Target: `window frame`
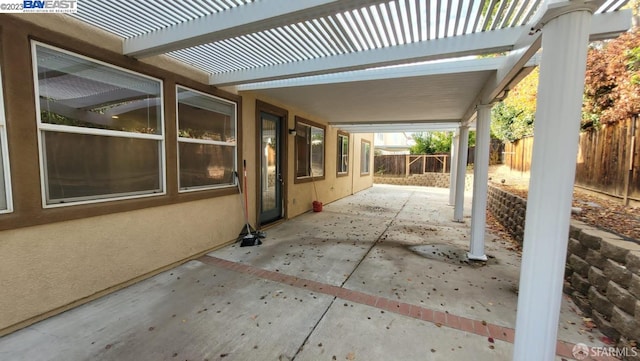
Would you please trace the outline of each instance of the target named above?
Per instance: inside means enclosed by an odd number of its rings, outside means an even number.
[[[210,94],[182,85],[176,84],[175,89],[176,102],[175,106],[176,116],[175,120],[176,132],[176,167],[178,193],[187,193],[208,190],[212,190],[230,188],[237,188],[238,184],[238,180],[236,176],[233,177],[233,183],[231,184],[202,186],[186,188],[181,188],[180,183],[180,142],[196,144],[217,145],[231,147],[230,143],[218,141],[180,137],[179,106],[179,102],[178,89],[181,88],[215,100],[223,103],[227,103],[233,106],[234,120],[233,122],[236,142],[233,146],[233,170],[237,175],[238,169],[238,145],[239,141],[238,128],[238,103]]]
[[[31,39],[31,46],[34,94],[35,103],[38,147],[41,195],[43,209],[66,207],[88,204],[92,204],[133,199],[163,196],[167,194],[166,140],[164,105],[165,98],[163,80],[87,56]],[[72,126],[44,123],[41,118],[40,95],[38,72],[37,46],[49,49],[98,64],[105,67],[113,69],[158,82],[159,86],[159,110],[160,116],[158,128],[162,134],[150,134]],[[160,190],[156,192],[140,192],[111,194],[103,196],[76,197],[71,200],[49,204],[47,185],[48,178],[45,160],[45,152],[43,139],[45,131],[96,136],[107,136],[134,139],[153,140],[158,142],[159,151],[158,156],[159,160]]]
[[[314,181],[319,180],[324,180],[326,175],[326,154],[327,150],[326,143],[326,126],[301,117],[295,116],[295,129],[297,130],[299,125],[307,126],[312,128],[316,128],[322,130],[323,134],[323,159],[322,163],[323,174],[320,176],[314,176],[310,175],[302,177],[298,177],[297,173],[298,155],[298,148],[297,141],[294,142],[294,183],[302,183]],[[312,156],[313,155],[309,154],[309,165],[311,168],[312,160]],[[297,133],[295,137],[299,136]],[[309,149],[311,150],[311,146]]]
[[[5,200],[7,205],[7,209],[0,209],[0,214],[7,214],[13,212],[13,202],[11,182],[10,171],[10,166],[7,131],[6,129],[7,125],[6,118],[3,85],[3,76],[0,68],[0,157],[2,157],[2,163],[3,167]]]
[[[361,141],[360,156],[360,174],[361,176],[370,175],[371,173],[371,142],[367,140],[362,139]],[[364,152],[365,146],[368,146],[369,150],[369,156],[365,159]],[[365,161],[368,166],[367,172],[363,170],[363,166],[365,163]]]
[[[336,175],[338,177],[344,177],[349,175],[350,153],[350,134],[346,132],[338,130],[337,135],[337,144]],[[347,157],[347,164],[346,171],[342,172],[341,169],[342,159],[344,155]],[[341,146],[342,142],[341,138],[346,138],[347,142],[346,155],[344,154],[344,150]]]

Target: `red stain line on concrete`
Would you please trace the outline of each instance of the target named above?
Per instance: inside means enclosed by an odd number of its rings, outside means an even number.
[[[515,338],[515,329],[493,324],[448,313],[372,295],[365,293],[284,274],[210,256],[205,255],[197,259],[198,261],[234,271],[251,275],[296,287],[324,294],[387,311],[465,332],[513,343]],[[556,355],[573,359],[572,351],[575,344],[563,341],[557,341]],[[597,360],[618,360],[614,358],[604,358],[598,357],[585,359],[590,361]]]

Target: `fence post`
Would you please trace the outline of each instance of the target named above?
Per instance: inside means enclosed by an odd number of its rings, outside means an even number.
[[[520,166],[521,176],[523,175],[525,166],[525,152],[524,150],[525,146],[525,142],[523,139],[519,139],[521,140],[518,140],[518,144],[521,150],[521,162]]]
[[[627,128],[627,153],[629,158],[628,168],[624,176],[624,187],[625,189],[623,197],[623,203],[626,207],[629,203],[630,181],[634,168],[635,142],[636,123],[637,116],[633,116],[629,121],[629,125]]]
[[[410,173],[410,155],[406,155],[405,158],[405,177],[409,177]]]
[[[447,157],[448,157],[447,155],[443,155],[443,168],[442,173],[446,173],[447,161]]]
[[[510,159],[510,169],[513,170],[517,165],[516,148],[514,142],[510,142],[510,147],[512,154],[511,152]]]

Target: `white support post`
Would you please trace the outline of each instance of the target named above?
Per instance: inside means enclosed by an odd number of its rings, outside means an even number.
[[[589,31],[592,15],[588,8],[576,8],[575,11],[563,13],[546,21],[542,33],[542,58],[540,70],[536,118],[534,131],[535,137],[526,217],[523,254],[521,268],[514,352],[514,360],[521,361],[555,360],[557,335],[567,248],[571,206],[578,141]]]
[[[455,192],[456,184],[457,164],[459,140],[459,132],[460,131],[456,130],[452,138],[451,150],[450,169],[449,199],[449,205],[452,206],[455,204]]]
[[[464,222],[464,196],[467,160],[468,154],[468,146],[469,126],[460,126],[459,131],[460,135],[459,136],[457,164],[455,195],[454,222]]]
[[[477,118],[476,137],[474,168],[473,191],[470,250],[466,256],[471,260],[486,261],[485,246],[486,210],[487,204],[488,182],[490,139],[491,105],[479,105],[477,109],[478,114]]]

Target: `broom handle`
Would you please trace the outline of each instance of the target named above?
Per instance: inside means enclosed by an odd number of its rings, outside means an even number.
[[[251,234],[250,225],[249,226],[248,208],[248,204],[247,183],[247,173],[246,160],[243,160],[243,191],[245,207],[245,220],[248,234]]]
[[[318,201],[318,195],[316,185],[314,179],[313,172],[312,168],[310,171],[311,177],[312,182],[315,193],[315,200]]]

